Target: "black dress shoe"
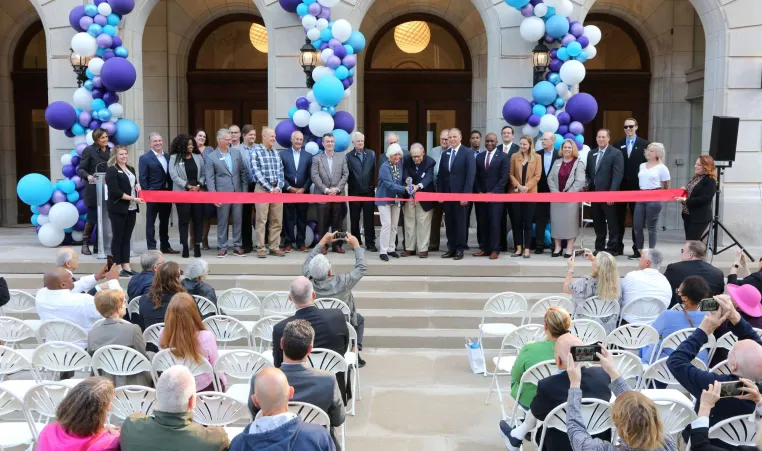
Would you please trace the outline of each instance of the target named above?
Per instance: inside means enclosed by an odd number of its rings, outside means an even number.
[[[389,259],[388,255],[384,254],[380,254],[379,256],[381,260],[388,262],[389,260]]]
[[[539,247],[535,249],[534,253],[537,254],[543,254],[544,252],[544,248],[539,248]]]
[[[560,252],[553,252],[551,253],[551,257],[555,258],[556,257],[560,257],[562,254],[562,252],[558,251]]]
[[[641,256],[641,254],[639,253],[633,253],[632,255],[628,256],[628,259],[631,260],[639,260]]]
[[[396,251],[394,252],[388,252],[388,255],[394,258],[400,258],[400,256]]]
[[[374,246],[373,245],[366,247],[366,249],[369,252],[378,252],[378,249]]]
[[[455,252],[452,251],[448,251],[441,256],[443,258],[452,258],[455,256]]]
[[[564,258],[568,259],[572,257],[573,254],[564,254],[564,256],[563,254]]]
[[[119,274],[119,277],[126,277],[128,278],[132,276],[133,274],[130,272],[126,270],[121,270]]]
[[[516,258],[523,256],[521,252],[516,252],[512,254],[511,253],[511,257]]]
[[[453,258],[455,260],[460,260],[464,258],[464,253],[462,252],[457,252]]]
[[[161,252],[164,254],[179,254],[180,252],[175,250],[170,247],[171,248],[165,248],[161,249]]]
[[[357,358],[358,368],[364,368],[366,364],[366,361],[360,357],[359,353],[358,352]]]

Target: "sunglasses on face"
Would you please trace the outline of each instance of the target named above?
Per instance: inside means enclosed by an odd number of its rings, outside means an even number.
[[[635,125],[624,125],[624,129],[632,129],[636,127]]]

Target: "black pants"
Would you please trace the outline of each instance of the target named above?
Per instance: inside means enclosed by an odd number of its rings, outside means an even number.
[[[155,230],[155,223],[158,214],[159,224],[160,249],[170,249],[168,232],[169,230],[169,221],[171,213],[172,203],[147,203],[146,241],[148,250],[156,249]]]
[[[502,204],[503,206],[503,210],[501,214],[500,223],[500,246],[502,251],[508,251],[508,244],[507,240],[508,230],[508,224],[510,220],[510,216],[512,209],[512,204],[507,202]]]
[[[375,241],[374,208],[375,204],[373,200],[368,202],[353,202],[349,203],[350,219],[351,225],[350,229],[352,234],[360,240],[360,215],[362,215],[365,243],[366,248],[371,246],[375,246]],[[374,197],[369,194],[354,194],[355,196],[370,197]]]
[[[530,247],[532,236],[532,226],[534,222],[536,203],[528,202],[517,202],[512,204],[511,220],[512,224],[514,245],[517,247],[521,246],[525,249]]]
[[[124,264],[130,262],[130,241],[135,224],[137,211],[133,210],[123,214],[109,212],[109,218],[111,222],[112,232],[111,252],[114,264]]]
[[[304,203],[296,204],[289,203],[284,204],[283,219],[284,229],[286,238],[285,245],[298,246],[305,246],[305,238],[307,223],[307,218],[308,204]],[[318,242],[321,237],[315,236],[314,242]],[[296,232],[293,230],[296,226]]]
[[[333,232],[339,231],[343,231],[342,223],[343,219],[342,207],[343,203],[335,202],[333,203],[319,204],[317,208],[318,212],[318,236],[314,241],[318,241],[328,232],[329,226]],[[334,249],[343,245],[343,240],[334,241],[331,245]]]
[[[253,229],[252,216],[255,209],[253,204],[247,203],[242,206],[242,247],[248,251],[249,250],[253,249]],[[256,184],[248,184],[247,192],[254,192]]]
[[[534,224],[535,222],[536,249],[544,250],[545,246],[545,231],[550,218],[550,203],[543,202],[536,204]]]
[[[617,209],[618,231],[618,251],[622,253],[624,252],[624,246],[623,241],[626,228],[626,219],[628,207],[634,223],[635,211],[635,203],[627,203],[623,202],[616,204]],[[633,251],[636,255],[639,252],[636,243],[635,229],[634,226],[632,230]]]
[[[444,210],[448,252],[463,253],[467,246],[468,232],[467,206],[461,206],[459,202],[444,202]]]
[[[618,251],[618,223],[616,205],[610,205],[600,202],[598,203],[592,203],[593,223],[596,236],[595,247],[596,252],[605,250],[613,255]],[[608,243],[605,239],[608,230]]]
[[[486,203],[482,202],[475,205],[479,227],[482,231],[479,241],[479,247],[483,252],[488,253],[496,252],[500,254],[501,248],[501,237],[500,233],[501,221],[500,219],[502,215],[504,207],[503,203]]]
[[[201,244],[203,230],[204,204],[189,203],[185,204],[178,203],[176,205],[178,216],[180,238],[180,242],[184,247],[188,246],[188,232],[189,224],[192,220],[193,226],[193,230],[195,243],[191,243],[192,245]]]
[[[682,216],[684,224],[685,236],[685,240],[692,240],[701,241],[701,240],[709,225],[711,221],[692,222],[690,219],[690,215],[683,214]]]

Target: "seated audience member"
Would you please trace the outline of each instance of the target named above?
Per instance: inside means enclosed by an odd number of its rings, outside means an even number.
[[[762,328],[762,296],[755,286],[749,284],[740,286],[729,283],[726,288],[727,292],[730,297],[733,304],[743,319],[747,322],[754,328]]]
[[[749,269],[746,257],[742,250],[739,250],[733,265],[730,269],[727,279],[727,284],[744,285],[748,284],[755,287],[758,291],[762,292],[762,257],[759,261],[759,270],[753,273]],[[748,275],[742,279],[738,279],[738,273],[739,269],[743,269]]]
[[[537,421],[544,421],[549,412],[568,400],[569,396],[570,381],[566,363],[572,346],[584,345],[582,341],[577,337],[571,334],[565,334],[558,338],[555,345],[554,356],[558,369],[563,371],[539,381],[536,394],[530,405],[530,409],[524,422],[519,427],[511,428],[506,421],[500,421],[500,429],[508,449],[513,451],[518,450],[525,435],[537,426]],[[610,378],[601,367],[586,367],[581,369],[581,381],[580,385],[583,398],[597,398],[608,402],[611,397],[611,391],[608,386],[611,382]],[[542,451],[572,451],[568,434],[556,429],[551,429],[546,432],[544,446]],[[610,441],[611,434],[607,432],[597,437]],[[541,430],[536,435],[539,442]]]
[[[217,302],[217,299],[215,291],[213,287],[204,281],[208,275],[208,264],[205,260],[199,259],[194,259],[186,266],[185,273],[185,277],[181,282],[183,287],[187,290],[189,294],[201,296],[212,301],[216,306]]]
[[[156,401],[154,410],[151,416],[139,413],[129,416],[122,425],[120,443],[121,451],[143,451],[150,450],[175,451],[216,451],[227,450],[230,442],[224,428],[213,426],[204,426],[194,423],[192,412],[196,404],[196,386],[193,376],[187,367],[176,365],[161,373],[156,385]]]
[[[678,451],[677,443],[664,431],[659,412],[653,401],[641,393],[632,390],[618,372],[612,355],[606,348],[602,348],[602,353],[598,354],[601,368],[605,371],[611,380],[610,388],[616,397],[612,407],[612,420],[622,444],[618,446],[609,442],[591,437],[586,428],[586,423],[581,412],[581,401],[583,397],[581,386],[581,364],[574,362],[570,352],[567,357],[567,370],[570,386],[568,394],[567,420],[568,435],[573,451],[616,451],[625,449],[630,450],[659,451]]]
[[[639,264],[639,270],[628,272],[621,282],[622,290],[622,298],[621,309],[640,298],[655,298],[662,302],[666,308],[670,305],[673,292],[669,282],[659,271],[663,261],[663,254],[658,249],[645,249],[640,253]],[[633,315],[625,315],[623,321],[629,322],[637,322],[637,316]]]
[[[677,289],[685,278],[692,275],[704,277],[709,286],[713,295],[718,295],[724,293],[724,275],[721,270],[704,261],[706,254],[706,245],[699,241],[687,241],[681,250],[681,261],[667,265],[664,275],[669,282],[673,290]],[[675,290],[670,304],[670,308],[680,302]]]
[[[289,384],[294,390],[293,401],[304,402],[316,405],[329,415],[332,428],[341,426],[345,420],[345,410],[343,401],[337,381],[333,374],[324,370],[312,368],[304,364],[313,348],[314,330],[306,320],[294,320],[286,325],[281,340],[281,346],[283,350],[283,362],[280,368],[286,376]],[[259,412],[259,407],[253,403],[257,376],[251,378],[251,387],[248,405],[253,417]]]
[[[114,268],[113,264],[110,272],[106,264],[98,273],[77,279],[74,273],[79,268],[79,257],[76,251],[72,248],[60,248],[56,254],[56,266],[66,270],[73,276],[74,284],[73,293],[87,293],[94,289],[98,291],[102,288],[98,286],[98,282],[110,280],[118,280],[119,276],[119,268]]]
[[[90,377],[71,388],[56,409],[56,422],[48,424],[43,428],[37,441],[36,451],[45,451],[78,450],[87,451],[104,451],[119,450],[119,444],[120,436],[117,428],[105,425],[114,395],[114,387],[109,380],[101,377]]]
[[[41,320],[45,321],[57,319],[66,320],[74,323],[89,331],[94,323],[103,318],[95,306],[94,297],[88,294],[71,292],[74,286],[72,275],[65,269],[58,267],[45,273],[44,278],[45,287],[37,291],[36,298],[36,309]],[[121,288],[117,280],[109,280],[108,285],[109,289],[120,290]],[[86,342],[78,342],[77,345],[85,348]]]
[[[704,279],[698,276],[689,276],[682,283],[677,291],[685,311],[667,310],[659,315],[652,325],[659,332],[660,340],[679,330],[698,327],[707,313],[699,310],[699,305],[702,299],[712,297],[709,287]],[[651,357],[661,343],[661,340],[656,346],[648,345],[640,350],[640,356],[645,364],[671,355],[674,349],[664,349],[658,357]],[[708,365],[708,350],[704,349],[698,354],[698,358]]]
[[[528,343],[522,347],[512,367],[511,374],[511,395],[515,400],[518,393],[521,377],[527,369],[541,362],[554,359],[554,350],[557,339],[570,331],[572,323],[570,315],[560,307],[550,307],[544,316],[544,329],[547,339]],[[524,384],[521,391],[521,398],[517,401],[526,410],[534,398],[537,387],[533,384]]]
[[[3,277],[0,277],[0,307],[1,307],[7,304],[10,300],[10,294],[7,283]]]
[[[150,250],[140,255],[141,272],[136,275],[131,277],[127,289],[127,295],[129,301],[137,297],[147,294],[153,283],[155,275],[160,265],[164,263],[163,254],[157,250]]]
[[[166,311],[165,326],[160,333],[159,342],[160,349],[172,349],[172,354],[178,358],[186,359],[200,364],[205,358],[213,367],[218,357],[218,350],[215,336],[211,331],[207,330],[203,323],[197,306],[192,296],[186,293],[179,293],[172,297]],[[201,374],[195,377],[196,385],[200,391],[214,391],[214,376],[212,372]],[[223,385],[226,383],[225,376],[221,373],[220,378]]]
[[[314,304],[316,296],[312,283],[305,277],[299,276],[291,284],[289,290],[289,298],[295,305],[297,309],[294,315],[275,325],[273,329],[273,358],[275,367],[281,367],[284,359],[281,343],[285,328],[290,323],[296,320],[306,320],[314,330],[314,347],[329,349],[343,356],[347,350],[349,343],[349,333],[345,317],[339,309],[319,309]],[[345,403],[347,390],[343,371],[335,375]]]
[[[316,424],[304,423],[299,416],[288,411],[288,402],[294,395],[294,388],[290,386],[286,376],[280,369],[269,367],[262,370],[256,377],[253,399],[253,404],[261,410],[262,416],[249,425],[238,435],[233,440],[230,445],[230,451],[286,450],[303,451],[332,451],[336,449],[333,441],[325,428]]]
[[[720,309],[705,316],[700,325],[688,339],[683,342],[670,356],[667,363],[669,369],[680,384],[697,399],[700,399],[703,390],[715,381],[723,382],[744,379],[755,381],[762,379],[762,342],[757,334],[733,307],[732,303],[728,296],[721,295],[714,298],[720,303]],[[701,370],[691,363],[703,345],[707,344],[708,336],[727,320],[732,324],[730,329],[739,340],[727,356],[731,374],[717,374]],[[755,409],[755,402],[746,399],[722,398],[716,405],[709,419],[709,427],[730,417],[752,413]],[[713,444],[724,449],[735,449],[728,444],[713,439]],[[686,430],[683,435],[687,441],[689,432]],[[700,400],[696,407],[697,411],[701,407]]]
[[[91,355],[101,347],[109,345],[120,345],[134,349],[146,356],[146,343],[143,337],[139,326],[135,324],[126,324],[120,321],[126,312],[125,293],[121,290],[104,290],[95,295],[95,307],[106,320],[95,326],[89,331],[87,349]],[[114,376],[107,374],[103,375],[111,380],[115,387],[127,385],[137,385],[152,386],[151,376],[147,371],[139,374],[130,376]]]
[[[333,274],[331,262],[320,252],[326,245],[333,242],[333,233],[326,233],[317,245],[310,252],[302,267],[302,274],[311,281],[318,298],[336,298],[347,304],[351,311],[350,324],[356,329],[358,346],[358,367],[363,368],[366,362],[360,357],[359,352],[362,348],[364,329],[364,319],[362,315],[357,313],[354,298],[351,290],[362,278],[367,272],[366,260],[364,254],[365,250],[361,247],[356,237],[348,233],[346,241],[353,247],[355,258],[355,266],[350,272],[338,275]],[[316,327],[316,335],[321,335]]]
[[[596,295],[600,301],[621,303],[622,295],[620,280],[615,259],[611,254],[602,251],[595,255],[586,248],[584,258],[592,262],[592,272],[590,276],[585,276],[573,281],[573,277],[575,266],[575,256],[568,259],[568,270],[563,285],[564,293],[571,294],[575,311],[582,307],[586,299]],[[580,318],[593,319],[601,324],[608,334],[617,326],[618,315],[601,318],[588,318],[583,315],[576,315]]]
[[[721,387],[719,382],[714,381],[707,389],[703,390],[700,400],[700,407],[697,413],[698,418],[691,423],[691,432],[690,436],[691,450],[696,451],[719,451],[725,449],[713,445],[710,441],[708,435],[710,413],[716,404],[720,399],[720,393]],[[759,404],[762,399],[757,385],[747,379],[741,379],[745,387],[741,388],[746,392],[742,395],[735,398],[752,400],[757,406],[755,413],[755,420],[762,426],[760,419],[761,413]],[[733,448],[742,451],[759,451],[762,447],[762,429],[757,431],[756,446],[740,446]]]
[[[177,263],[170,261],[160,265],[153,280],[150,290],[145,294],[141,296],[139,303],[139,312],[143,322],[143,327],[146,328],[152,325],[165,322],[165,315],[170,301],[175,294],[187,292],[180,282],[180,269]]]

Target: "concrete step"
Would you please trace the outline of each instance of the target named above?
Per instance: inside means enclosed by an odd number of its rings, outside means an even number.
[[[413,348],[436,349],[464,349],[465,338],[476,339],[477,335],[477,330],[451,329],[419,329],[397,328],[365,328],[363,348]],[[499,350],[502,338],[496,337],[486,337],[484,341],[484,348],[490,350]]]
[[[365,326],[380,329],[454,329],[477,330],[482,318],[482,310],[434,310],[372,309],[362,309],[361,312],[365,318]],[[487,315],[490,323],[508,323],[516,325],[520,325],[524,316],[523,312],[508,316],[498,317]]]

